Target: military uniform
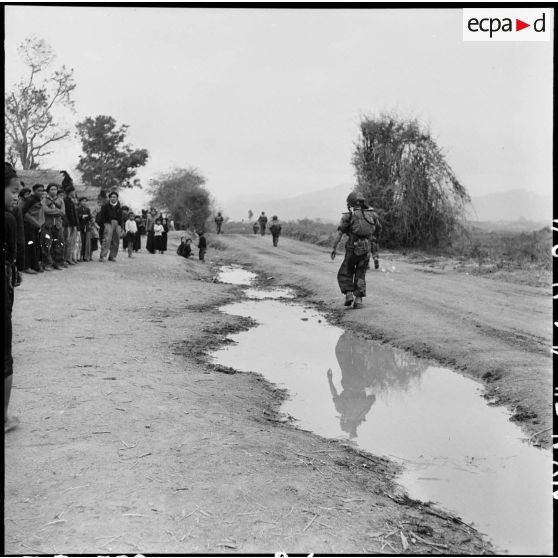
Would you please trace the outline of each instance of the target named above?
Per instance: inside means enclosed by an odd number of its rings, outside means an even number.
[[[277,219],[278,218],[274,217],[271,222],[269,229],[272,235],[273,244],[274,248],[278,246],[278,242],[282,227],[280,223]]]
[[[258,219],[258,221],[260,229],[260,233],[263,237],[265,235],[267,223],[268,219],[266,215],[262,213]]]
[[[370,238],[357,238],[351,231],[351,212],[342,213],[341,221],[338,230],[344,234],[348,234],[348,238],[345,248],[345,256],[337,275],[338,284],[342,293],[353,292],[355,297],[366,297],[366,282],[365,277],[370,258]]]
[[[222,232],[221,230],[224,219],[221,215],[220,212],[215,218],[214,220],[216,225],[216,230],[217,234],[222,234]]]

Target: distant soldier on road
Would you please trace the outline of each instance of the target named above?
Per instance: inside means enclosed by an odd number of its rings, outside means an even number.
[[[221,230],[224,219],[220,212],[218,212],[217,215],[214,220],[215,221],[217,234],[222,234],[222,232]]]
[[[279,223],[278,218],[275,214],[272,218],[269,229],[272,235],[273,242],[273,246],[277,247],[279,238],[281,231],[282,227],[280,221]]]
[[[261,215],[259,216],[258,221],[260,229],[260,233],[263,237],[265,234],[266,228],[268,220],[267,215],[266,217],[265,212],[262,211]]]
[[[365,277],[371,255],[371,241],[376,229],[375,213],[367,207],[364,196],[359,192],[352,192],[347,198],[348,212],[343,213],[338,229],[339,233],[335,241],[331,255],[332,261],[337,254],[336,249],[343,236],[347,234],[348,238],[345,248],[345,256],[337,275],[338,283],[341,291],[345,296],[345,306],[352,306],[356,309],[362,307],[362,298],[366,296],[366,282]]]

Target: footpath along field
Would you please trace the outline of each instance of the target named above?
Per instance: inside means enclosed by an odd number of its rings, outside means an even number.
[[[331,262],[325,249],[284,238],[275,250],[269,237],[221,236],[218,241],[224,250],[209,250],[207,264],[175,257],[176,232],[165,256],[140,253],[133,261],[121,256],[115,264],[84,263],[60,272],[27,277],[17,290],[14,317],[15,374],[11,410],[22,422],[5,440],[5,553],[242,553],[249,552],[396,553],[489,553],[491,549],[474,530],[439,510],[406,499],[392,481],[398,468],[392,463],[279,422],[277,412],[283,394],[257,375],[246,373],[226,374],[205,360],[204,353],[222,344],[227,333],[248,327],[248,320],[220,313],[216,308],[239,297],[240,288],[213,282],[218,262],[234,262],[273,275],[277,284],[291,284],[305,289],[309,301],[334,312],[341,304],[334,277],[340,261]],[[349,329],[360,328],[373,336],[457,367],[487,382],[489,392],[516,409],[525,431],[532,435],[550,426],[550,301],[544,290],[452,274],[426,273],[418,266],[396,262],[396,273],[370,273],[370,293],[365,310],[331,315]],[[410,541],[410,529],[420,537]]]

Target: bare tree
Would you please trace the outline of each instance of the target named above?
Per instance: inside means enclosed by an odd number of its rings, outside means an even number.
[[[73,70],[62,66],[46,75],[56,57],[52,48],[45,40],[29,36],[17,49],[29,71],[29,75],[23,79],[10,91],[5,94],[5,113],[6,157],[16,164],[17,160],[23,169],[38,168],[40,158],[52,153],[53,144],[70,136],[71,130],[66,128],[57,121],[56,113],[58,109],[65,108],[74,111],[74,102],[70,96],[76,85],[73,78]]]

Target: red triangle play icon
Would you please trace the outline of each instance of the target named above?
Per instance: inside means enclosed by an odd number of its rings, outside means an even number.
[[[521,20],[516,18],[516,31],[519,31],[526,28],[530,26],[530,24],[526,23],[525,22]]]

